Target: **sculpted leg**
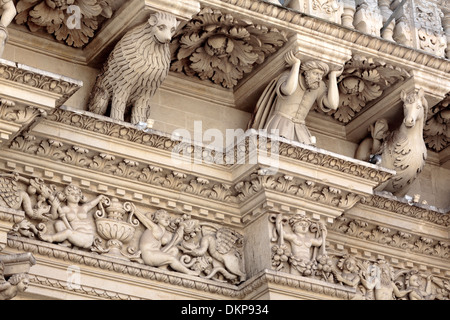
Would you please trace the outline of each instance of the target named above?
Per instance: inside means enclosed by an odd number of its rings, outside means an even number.
[[[118,93],[120,94],[114,94],[113,100],[112,102],[111,113],[110,117],[116,120],[123,121],[124,121],[124,115],[128,98],[128,96],[122,93]]]
[[[148,117],[148,113],[150,106],[149,100],[145,97],[141,97],[141,98],[137,100],[135,105],[133,108],[131,118],[131,123],[133,124],[137,124],[140,122],[147,122]]]

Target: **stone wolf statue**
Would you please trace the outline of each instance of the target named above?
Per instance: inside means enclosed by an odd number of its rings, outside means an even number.
[[[131,123],[136,124],[147,121],[149,112],[150,100],[167,76],[170,68],[170,53],[169,44],[179,24],[175,17],[170,14],[159,12],[151,15],[147,22],[131,30],[120,40],[111,53],[98,77],[89,102],[89,112],[105,115],[111,101],[111,108],[110,117],[117,120],[124,121],[124,115],[127,107],[132,107]]]

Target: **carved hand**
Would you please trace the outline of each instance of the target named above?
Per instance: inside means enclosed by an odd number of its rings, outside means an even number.
[[[296,64],[300,65],[301,64],[301,60],[296,56],[298,53],[298,51],[296,51],[292,50],[285,54],[285,60],[289,66],[292,66]]]
[[[329,78],[334,77],[332,78],[336,78],[343,74],[344,69],[342,66],[340,69],[336,70],[331,70],[329,74]]]

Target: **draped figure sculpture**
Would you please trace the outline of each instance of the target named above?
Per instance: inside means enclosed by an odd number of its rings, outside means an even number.
[[[265,129],[270,134],[278,135],[287,139],[309,145],[315,145],[316,139],[312,136],[305,123],[306,118],[315,103],[325,112],[338,109],[339,103],[339,93],[337,83],[337,77],[342,73],[343,69],[339,71],[335,70],[331,71],[328,65],[319,61],[308,61],[303,64],[296,55],[296,51],[290,51],[285,55],[285,59],[291,70],[286,71],[269,83],[258,102],[253,116],[248,126],[248,129]],[[329,81],[328,86],[323,80],[327,73]]]

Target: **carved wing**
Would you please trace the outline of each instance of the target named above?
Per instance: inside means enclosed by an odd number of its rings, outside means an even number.
[[[217,231],[216,236],[217,241],[216,242],[216,247],[217,251],[221,254],[225,254],[229,252],[233,247],[241,247],[243,244],[243,239],[242,235],[231,229],[227,228],[222,228]]]
[[[4,177],[0,176],[0,196],[6,203],[9,207],[14,208],[16,209],[20,207],[21,203],[20,190],[14,178],[10,177]]]

